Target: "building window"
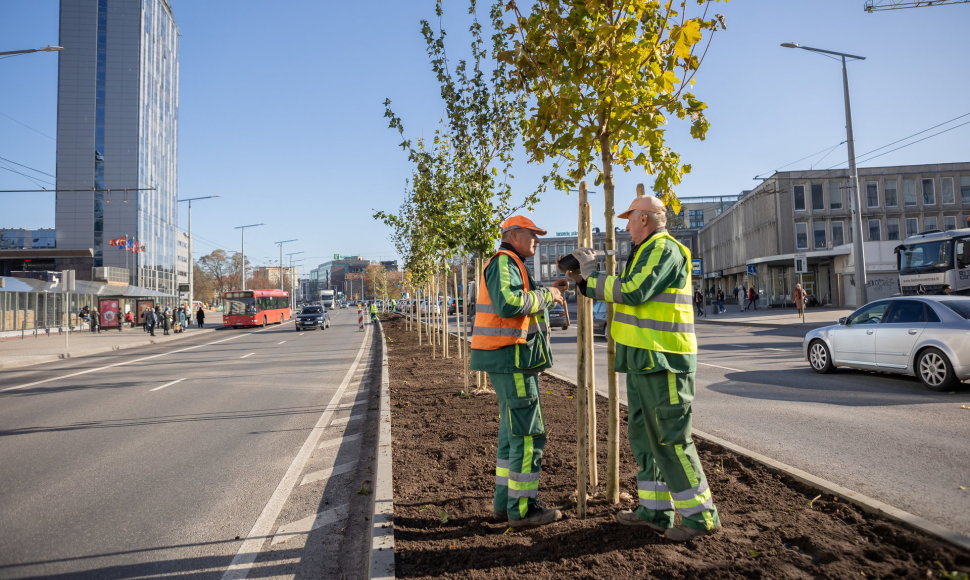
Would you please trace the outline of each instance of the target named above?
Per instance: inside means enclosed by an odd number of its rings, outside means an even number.
[[[908,237],[914,235],[918,233],[918,222],[917,218],[906,218],[906,236]]]
[[[945,177],[941,179],[941,193],[942,203],[948,205],[955,204],[955,198],[953,178],[951,177]]]
[[[793,185],[794,205],[794,211],[803,211],[806,209],[805,200],[805,191],[803,185]]]
[[[900,240],[899,218],[887,218],[887,240]]]
[[[813,231],[814,249],[826,249],[826,231],[825,222],[821,221],[815,221],[813,224]]]
[[[881,224],[879,219],[870,219],[866,221],[868,221],[869,241],[881,241]]]
[[[878,183],[874,181],[866,181],[866,193],[867,207],[872,208],[879,206],[878,187]]]
[[[903,179],[904,201],[904,206],[917,206],[916,188],[915,179]]]
[[[930,178],[926,179],[922,179],[921,183],[922,187],[923,205],[936,205],[936,199],[934,185],[934,180]]]
[[[808,249],[808,244],[807,223],[803,222],[797,222],[795,225],[796,240],[795,238],[796,249]]]
[[[935,216],[924,216],[924,231],[930,231],[938,229],[938,218]]]
[[[839,181],[832,180],[828,182],[828,186],[830,204],[830,208],[834,210],[841,210],[843,206],[842,185]]]
[[[960,181],[960,185],[961,197],[962,203],[966,204],[970,204],[970,176],[961,176]]]
[[[844,225],[842,221],[837,221],[831,223],[832,239],[833,246],[837,246],[841,245],[845,243],[844,238]]]
[[[811,188],[812,210],[823,210],[824,206],[823,185],[820,183],[812,183]]]
[[[947,231],[951,230],[956,229],[956,216],[944,216],[944,230]]]
[[[885,207],[898,207],[898,201],[896,183],[896,179],[886,179],[884,185]]]
[[[704,228],[704,209],[692,209],[688,210],[689,228]]]

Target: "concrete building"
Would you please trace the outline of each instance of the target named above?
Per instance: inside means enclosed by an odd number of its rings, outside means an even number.
[[[174,296],[181,268],[177,260],[177,133],[179,77],[178,30],[168,0],[60,0],[60,44],[65,49],[59,53],[55,226],[58,250],[92,250],[92,267],[129,268],[129,283]],[[138,253],[119,252],[109,247],[109,241],[124,236],[136,239],[145,250]]]
[[[739,199],[738,203],[704,225],[695,257],[703,258],[701,285],[705,290],[719,286],[730,296],[736,286],[757,288],[761,307],[790,305],[791,290],[799,279],[794,262],[796,256],[805,256],[809,270],[801,276],[802,284],[818,304],[855,307],[855,265],[852,260],[853,227],[852,218],[853,195],[847,170],[777,172]],[[868,300],[889,296],[898,292],[895,246],[905,237],[921,231],[963,228],[970,213],[970,162],[922,165],[858,168],[861,195],[863,235]]]

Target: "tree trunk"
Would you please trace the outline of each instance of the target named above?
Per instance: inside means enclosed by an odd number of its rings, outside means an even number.
[[[607,499],[614,504],[619,503],[619,393],[617,381],[617,373],[613,370],[616,354],[616,345],[611,333],[607,330],[608,427]],[[614,219],[615,194],[612,167],[612,156],[609,131],[604,129],[600,134],[600,142],[602,165],[604,197],[605,236],[605,247],[607,251],[613,250],[613,255],[606,255],[607,275],[617,275],[616,242]],[[613,319],[613,303],[607,303],[607,319],[609,325]]]

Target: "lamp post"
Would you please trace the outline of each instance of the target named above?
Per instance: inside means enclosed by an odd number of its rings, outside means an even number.
[[[245,230],[252,227],[262,226],[266,224],[263,223],[256,224],[252,224],[234,227],[234,229],[241,229],[241,264],[240,264],[242,276],[241,277],[241,290],[246,290],[246,269],[245,262],[244,239]]]
[[[865,60],[865,57],[838,52],[804,46],[794,43],[782,43],[781,47],[802,49],[808,51],[837,56],[841,58],[842,68],[849,171],[852,182],[853,192],[852,198],[854,205],[853,223],[855,231],[853,239],[853,258],[855,266],[855,273],[857,308],[867,303],[867,279],[863,240],[861,195],[854,151],[854,143],[847,72],[846,59]]]
[[[192,234],[192,201],[221,197],[221,195],[213,195],[209,196],[205,196],[182,199],[178,199],[177,202],[188,202],[188,225],[187,229],[188,237],[188,254],[189,258],[188,273],[189,284],[188,301],[190,312],[193,306],[194,296],[194,264],[192,250],[192,245],[193,241]]]
[[[288,240],[273,242],[279,246],[279,274],[280,290],[283,291],[284,290],[283,269],[283,244],[291,242],[298,241],[298,239],[292,239]]]
[[[55,52],[63,50],[63,47],[57,46],[45,46],[45,47],[34,49],[17,50],[11,51],[0,52],[0,56],[25,54],[37,52]]]
[[[286,255],[289,259],[290,268],[290,272],[292,272],[294,262],[293,257],[294,255],[303,254],[305,251],[296,251],[298,252],[287,253]],[[291,277],[291,303],[293,300],[293,296],[295,292]]]

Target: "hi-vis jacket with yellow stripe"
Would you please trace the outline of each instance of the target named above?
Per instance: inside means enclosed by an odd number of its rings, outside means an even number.
[[[697,351],[692,300],[692,289],[690,272],[691,256],[689,249],[678,242],[665,230],[660,230],[643,243],[628,262],[621,276],[609,276],[601,272],[594,273],[586,282],[585,295],[596,299],[614,303],[614,318],[611,324],[611,335],[619,345],[677,355],[694,355]]]
[[[470,367],[474,370],[507,373],[540,371],[552,365],[551,352],[547,342],[548,330],[545,319],[545,311],[553,302],[551,294],[546,288],[533,289],[535,285],[521,259],[507,244],[503,244],[495,255],[486,262],[479,285],[471,347]]]

